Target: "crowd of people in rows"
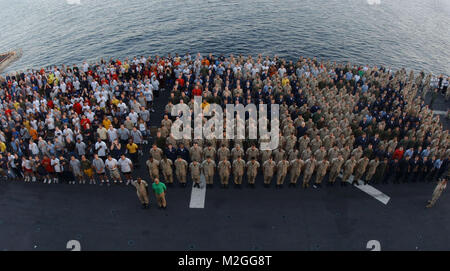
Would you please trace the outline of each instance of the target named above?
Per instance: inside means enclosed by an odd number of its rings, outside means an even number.
[[[276,57],[251,56],[173,55],[166,56],[142,57],[123,61],[113,59],[99,63],[68,66],[9,74],[0,81],[0,174],[5,178],[35,182],[51,183],[56,182],[103,184],[133,182],[135,169],[143,164],[147,167],[150,180],[159,179],[170,185],[176,181],[184,187],[189,179],[200,188],[202,174],[208,187],[217,182],[228,188],[230,178],[238,188],[246,179],[249,186],[254,187],[257,177],[261,175],[265,186],[269,187],[274,181],[280,189],[287,179],[293,188],[300,180],[304,188],[314,185],[320,187],[324,179],[332,186],[338,179],[343,187],[348,183],[377,183],[435,180],[443,175],[448,175],[449,135],[423,98],[427,92],[448,94],[448,78],[435,78],[422,72],[416,74],[402,70],[326,62],[301,57],[296,60],[287,60]],[[228,104],[280,104],[279,145],[275,150],[260,150],[261,140],[197,139],[175,139],[171,130],[176,117],[170,114],[175,104],[184,103],[193,111],[195,95],[203,98],[202,108],[207,111],[210,104],[215,103],[224,107]],[[154,100],[162,90],[169,95],[165,111],[153,113]],[[155,135],[150,135],[150,123],[162,119]],[[147,151],[146,144],[150,144],[148,161],[142,163]],[[240,119],[248,131],[251,127],[247,120]],[[203,116],[204,122],[210,117]]]

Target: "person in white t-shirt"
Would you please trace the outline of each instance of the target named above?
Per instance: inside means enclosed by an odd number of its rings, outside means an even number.
[[[37,144],[32,140],[30,140],[29,147],[29,149],[32,155],[35,156],[39,155],[39,148]]]
[[[32,158],[30,157],[27,159],[24,155],[22,158],[22,164],[21,164],[23,171],[24,178],[24,182],[30,182],[32,176],[33,178],[34,176],[32,166],[32,162],[31,164]],[[36,180],[34,179],[33,179],[34,181]]]
[[[117,160],[111,157],[113,156],[109,155],[108,154],[108,158],[105,161],[105,165],[109,172],[111,177],[114,181],[114,183],[117,183],[118,180],[120,184],[121,182],[122,184],[122,180],[118,167],[119,165]]]
[[[62,176],[62,170],[59,159],[52,155],[51,160],[51,164],[53,167],[55,172],[54,179],[54,183],[59,183],[59,178],[63,177]]]
[[[104,159],[106,156],[107,146],[105,142],[103,142],[101,138],[98,138],[96,143],[95,144],[95,149],[98,155],[101,159]]]
[[[130,184],[132,180],[132,175],[131,177],[133,165],[130,159],[128,158],[123,154],[122,153],[120,160],[119,158],[118,164],[121,170],[125,177],[127,182],[126,185],[128,185]]]

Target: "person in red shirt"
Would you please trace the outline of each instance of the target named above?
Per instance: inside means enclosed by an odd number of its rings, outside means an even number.
[[[178,79],[175,80],[179,83],[177,84],[182,88],[184,87],[185,83],[184,78],[183,80],[181,73],[178,78]]]
[[[12,109],[9,108],[5,109],[4,114],[7,116],[11,116],[12,111],[10,110]]]
[[[393,155],[393,159],[397,159],[400,160],[403,158],[404,152],[404,151],[403,147],[401,147],[395,150]]]
[[[52,100],[48,100],[47,105],[49,108],[53,109],[54,108],[54,104]]]
[[[44,156],[41,162],[42,166],[44,167],[48,174],[47,177],[49,177],[48,180],[49,185],[51,182],[51,177],[54,173],[54,169],[52,165],[51,166],[51,161],[49,157],[45,155]],[[47,178],[45,178],[44,181],[44,183],[47,183]]]
[[[202,91],[201,87],[197,84],[192,91],[193,96],[202,96]]]
[[[86,129],[86,128],[88,124],[90,125],[91,123],[89,119],[84,115],[83,115],[81,120],[80,123],[80,125],[84,128],[82,129]]]
[[[82,110],[82,106],[79,102],[75,102],[77,103],[74,103],[73,108],[75,112],[79,115],[81,114]]]

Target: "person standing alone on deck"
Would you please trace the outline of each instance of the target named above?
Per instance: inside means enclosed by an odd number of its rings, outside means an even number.
[[[444,190],[445,190],[447,183],[447,176],[439,181],[432,195],[432,199],[430,200],[426,206],[426,208],[430,208],[434,206],[436,202],[439,198]]]

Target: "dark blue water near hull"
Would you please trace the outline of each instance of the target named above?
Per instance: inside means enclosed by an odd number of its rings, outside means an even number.
[[[369,5],[366,0],[286,0],[282,1],[262,0],[221,1],[215,0],[206,1],[196,0],[177,1],[141,0],[80,0],[81,5],[69,5],[66,0],[0,0],[0,51],[21,47],[24,52],[23,58],[11,66],[7,71],[52,65],[80,63],[84,60],[94,61],[102,58],[175,53],[196,52],[221,54],[275,54],[285,57],[306,56],[341,62],[351,61],[360,64],[381,65],[419,70],[423,69],[428,72],[450,74],[450,29],[448,25],[450,17],[450,0],[381,0],[381,5]]]

